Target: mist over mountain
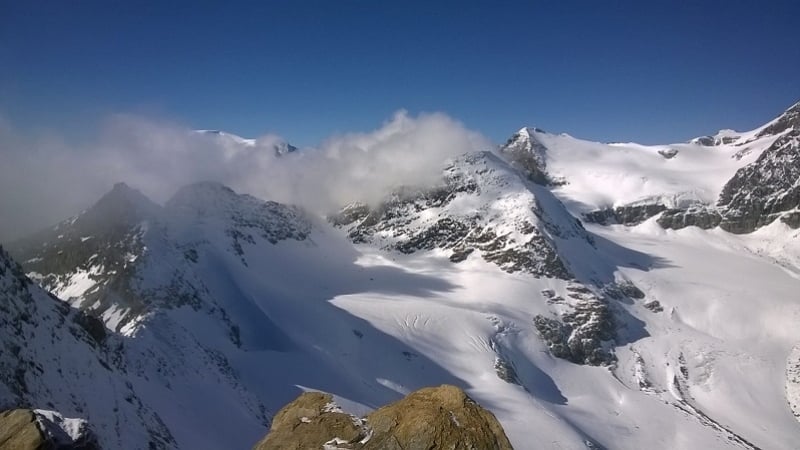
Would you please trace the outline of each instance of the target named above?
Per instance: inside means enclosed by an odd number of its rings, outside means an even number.
[[[515,448],[533,448],[532,439],[566,448],[792,448],[800,436],[800,333],[794,324],[799,316],[800,234],[797,164],[800,159],[800,127],[796,104],[758,128],[743,132],[728,130],[674,144],[599,143],[525,126],[496,148],[445,115],[397,116],[372,133],[341,135],[314,149],[297,149],[277,137],[247,139],[221,131],[188,129],[121,117],[102,142],[71,164],[97,171],[60,186],[67,200],[116,175],[130,175],[57,223],[9,242],[0,254],[0,408],[16,411],[12,417],[33,417],[43,440],[63,446],[90,444],[103,448],[249,448],[288,422],[299,433],[316,418],[280,416],[283,406],[305,391],[323,391],[332,401],[320,408],[326,420],[352,420],[350,441],[332,438],[326,445],[369,446],[370,412],[426,386],[454,385],[494,415]]]
[[[263,198],[300,205],[318,213],[329,213],[348,201],[374,202],[399,185],[426,185],[435,181],[440,163],[465,151],[491,149],[492,145],[483,137],[443,114],[424,114],[414,117],[400,111],[372,132],[333,135],[316,147],[289,152],[281,150],[291,145],[273,134],[250,140],[224,133],[197,132],[179,124],[154,120],[139,116],[121,115],[110,118],[93,138],[79,144],[68,143],[53,135],[33,136],[16,132],[9,123],[1,123],[0,144],[6,162],[0,168],[0,212],[0,243],[23,236],[32,229],[40,229],[89,206],[99,194],[121,180],[139,188],[156,202],[163,203],[181,187],[199,180],[216,181]]]

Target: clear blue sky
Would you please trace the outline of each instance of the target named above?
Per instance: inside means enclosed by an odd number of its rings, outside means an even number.
[[[16,2],[0,0],[0,112],[20,129],[54,129],[73,134],[91,130],[109,113],[130,112],[169,118],[196,128],[219,128],[250,137],[274,131],[300,146],[312,145],[334,132],[373,130],[395,110],[444,111],[499,143],[520,126],[530,125],[598,141],[633,140],[645,143],[680,141],[725,127],[744,129],[756,127],[800,99],[800,2],[792,0],[756,1],[718,0],[694,1],[441,1],[407,2],[310,0],[221,3],[157,1],[38,1]]]

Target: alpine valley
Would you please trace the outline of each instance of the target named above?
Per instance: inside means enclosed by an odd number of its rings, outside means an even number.
[[[325,217],[205,181],[183,187],[162,206],[121,182],[81,214],[21,240],[7,243],[0,253],[0,411],[25,408],[58,445],[111,449],[249,449],[265,436],[275,413],[305,390],[324,391],[346,410],[360,417],[423,386],[456,385],[497,417],[515,449],[797,448],[800,434],[800,102],[760,128],[746,132],[727,130],[674,145],[603,144],[524,127],[498,148],[460,155],[443,165],[436,185],[400,187],[376,204],[354,202]],[[205,132],[209,139],[225,139],[231,148],[253,142],[220,132]],[[270,154],[279,162],[303,151],[282,143]]]

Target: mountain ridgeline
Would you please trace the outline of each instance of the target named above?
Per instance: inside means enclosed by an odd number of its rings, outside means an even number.
[[[698,203],[687,207],[676,207],[659,202],[650,202],[620,206],[586,213],[584,219],[602,224],[612,222],[627,225],[636,225],[651,217],[658,215],[657,224],[666,229],[679,229],[689,226],[695,226],[705,229],[719,227],[728,232],[739,234],[750,233],[777,220],[793,228],[800,228],[800,181],[800,102],[787,110],[780,116],[766,125],[746,135],[729,134],[722,137],[698,138],[692,142],[714,151],[715,146],[726,146],[738,149],[731,157],[740,158],[755,151],[758,156],[756,160],[739,168],[724,185],[715,204]]]
[[[774,334],[768,325],[800,312],[794,301],[800,271],[800,103],[770,122],[748,133],[725,130],[684,143],[659,146],[590,142],[524,127],[497,149],[463,154],[442,164],[437,184],[401,187],[374,204],[354,202],[323,218],[296,206],[259,199],[210,181],[185,186],[162,205],[120,182],[85,212],[0,249],[0,412],[0,421],[19,431],[4,437],[63,448],[199,449],[242,448],[302,448],[298,429],[315,429],[314,446],[321,448],[399,448],[415,439],[492,442],[493,448],[532,448],[548,441],[567,448],[683,446],[687,441],[717,448],[788,448],[800,438],[800,384],[793,375],[800,366],[800,336],[789,326]],[[386,406],[419,389],[444,384],[444,396],[421,390],[432,421],[443,434],[426,434],[424,425]],[[228,146],[255,147],[255,141],[205,130]],[[301,151],[280,142],[266,149],[286,159]],[[759,428],[738,411],[755,411],[774,427]],[[759,274],[753,288],[740,273]],[[726,264],[694,265],[708,257]],[[341,413],[338,404],[356,410],[353,415]],[[778,388],[764,380],[786,379]],[[739,365],[758,375],[747,379]]]

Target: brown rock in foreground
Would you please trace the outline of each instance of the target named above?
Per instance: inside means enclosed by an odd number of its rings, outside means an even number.
[[[31,450],[47,448],[45,439],[36,422],[36,418],[31,410],[17,409],[8,411],[0,412],[0,450]]]
[[[72,425],[74,437],[69,435],[61,427],[61,423],[64,419],[60,414],[51,412],[48,417],[37,411],[26,409],[15,409],[0,412],[0,450],[99,450],[96,438],[85,421]]]
[[[466,450],[470,449],[503,450],[513,449],[501,426],[492,413],[484,409],[455,386],[443,385],[438,387],[421,389],[396,402],[383,407],[360,419],[343,412],[334,404],[330,395],[316,392],[306,392],[280,410],[274,419],[270,433],[255,446],[254,450],[356,449],[361,450],[402,450],[433,449]]]

